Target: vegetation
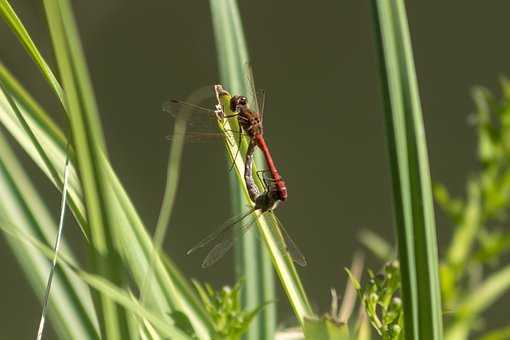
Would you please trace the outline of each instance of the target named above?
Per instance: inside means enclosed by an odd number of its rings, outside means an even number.
[[[510,285],[510,269],[497,263],[510,247],[510,236],[501,228],[510,195],[510,137],[510,85],[503,81],[503,100],[497,100],[484,90],[475,91],[481,172],[468,181],[466,199],[452,198],[444,186],[436,185],[435,198],[456,227],[445,260],[438,260],[432,191],[420,102],[405,8],[403,0],[372,0],[385,106],[386,130],[390,157],[399,259],[386,264],[380,275],[369,272],[368,284],[352,273],[351,279],[360,300],[360,312],[356,318],[338,312],[337,297],[333,296],[331,313],[321,316],[313,309],[293,263],[284,249],[275,214],[258,217],[257,226],[266,248],[254,247],[255,234],[247,235],[237,252],[236,270],[240,284],[215,291],[210,285],[189,281],[161,248],[172,212],[183,140],[173,140],[169,159],[167,185],[154,238],[150,235],[110,163],[99,112],[70,0],[43,0],[60,78],[56,77],[8,1],[0,0],[0,14],[38,68],[62,106],[67,127],[61,129],[4,65],[0,64],[0,123],[4,128],[61,193],[68,208],[81,229],[90,260],[88,264],[79,263],[66,241],[59,251],[50,295],[48,318],[60,339],[241,339],[274,339],[276,332],[276,320],[273,268],[293,310],[300,329],[306,339],[370,339],[369,323],[383,339],[443,339],[443,315],[448,315],[445,337],[450,340],[464,339],[478,326],[482,314]],[[35,293],[43,299],[53,257],[57,225],[4,136],[0,134],[0,223],[0,227]],[[230,91],[251,95],[244,66],[249,59],[236,0],[210,0],[221,80]],[[238,180],[231,183],[232,203],[237,210],[250,203],[243,180],[244,164],[241,156],[233,164]],[[235,120],[223,119],[218,126],[224,135],[227,154],[231,156],[246,149],[247,140],[238,141],[229,131]],[[509,328],[486,334],[485,339],[503,339]],[[379,241],[379,246],[371,247],[379,254],[389,254],[390,246]],[[228,112],[227,102],[220,102]]]

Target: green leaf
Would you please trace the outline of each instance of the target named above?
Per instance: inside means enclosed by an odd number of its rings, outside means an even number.
[[[105,149],[105,144],[96,104],[73,14],[69,2],[65,0],[53,1],[44,1],[47,16],[56,56],[64,85],[64,93],[77,161],[79,177],[82,184],[87,218],[89,224],[91,245],[89,250],[95,272],[120,286],[125,285],[125,280],[114,243],[116,222],[110,208],[114,198],[108,188],[107,179],[101,157]],[[96,300],[98,307],[101,311],[101,327],[103,336],[109,339],[121,339],[129,337],[130,317],[117,307],[113,301],[103,294],[99,294]]]
[[[384,94],[386,126],[393,186],[399,254],[402,273],[402,295],[404,307],[405,327],[406,338],[438,340],[442,339],[441,299],[438,273],[437,240],[425,134],[407,19],[403,0],[372,0],[380,61],[382,85]]]
[[[135,281],[141,287],[146,278],[149,264],[154,257],[154,248],[144,226],[128,196],[110,165],[103,156],[103,162],[107,170],[109,186],[117,199],[112,209],[119,224],[126,228],[117,235],[118,242],[124,245],[121,255]],[[201,338],[207,339],[212,330],[211,323],[188,283],[173,263],[160,253],[154,263],[155,282],[148,288],[146,297],[152,308],[158,308],[161,312],[166,313],[173,309],[185,311]],[[66,155],[66,143],[62,133],[51,120],[47,114],[0,64],[0,79],[6,86],[19,105],[20,110],[59,173],[63,173]],[[51,180],[51,176],[30,140],[19,123],[2,94],[0,92],[0,121],[25,151]],[[69,196],[70,206],[74,214],[85,230],[88,230],[88,224],[84,215],[81,185],[78,180],[75,169],[71,167],[69,183]],[[71,147],[70,154],[73,160],[74,151]]]
[[[0,199],[2,203],[0,207],[0,219],[17,224],[17,232],[30,233],[40,242],[49,245],[54,243],[57,227],[41,198],[30,182],[27,175],[3,136],[0,133]],[[53,285],[49,302],[49,319],[60,338],[65,339],[99,339],[99,328],[96,314],[93,307],[90,291],[75,274],[67,270],[56,270],[53,280]],[[26,277],[28,282],[38,297],[42,299],[49,272],[49,261],[30,245],[25,244],[11,238],[6,237],[7,244],[17,260]],[[63,240],[60,253],[65,255],[73,262],[75,261],[71,251]],[[0,100],[0,112],[7,108],[3,105],[9,105],[4,101]]]
[[[246,95],[253,104],[253,99],[248,91],[250,85],[247,80],[245,64],[249,61],[248,53],[241,21],[242,18],[235,0],[211,0],[210,4],[217,51],[218,60],[221,82],[230,90],[236,93]],[[242,295],[242,302],[246,309],[256,308],[266,301],[275,300],[274,273],[267,250],[260,246],[255,231],[251,230],[245,234],[241,240],[235,245],[236,274],[238,281],[246,277],[246,287]],[[250,327],[247,339],[273,339],[276,328],[276,303],[264,309],[256,318]],[[235,214],[239,214],[250,201],[241,192],[239,185],[244,186],[243,181],[237,181],[231,175],[230,184],[232,201]],[[261,165],[260,161],[256,158],[256,163]]]
[[[143,319],[148,321],[166,336],[171,337],[171,339],[179,339],[186,340],[191,339],[186,334],[164,319],[143,307],[130,293],[118,286],[100,276],[89,273],[78,268],[74,262],[62,254],[58,260],[59,265],[70,271],[74,272],[79,278],[92,288],[100,292],[115,302],[129,313],[132,313]],[[0,220],[0,229],[9,236],[17,240],[19,242],[29,244],[45,256],[51,259],[54,255],[53,250],[36,239],[29,234],[22,232],[20,228],[5,220]]]
[[[41,54],[32,40],[24,26],[14,11],[14,10],[7,0],[0,0],[0,13],[17,37],[30,56],[38,66],[44,76],[60,100],[63,105],[64,103],[63,92],[61,87],[56,78]]]
[[[350,340],[349,330],[347,324],[339,324],[327,318],[324,317],[319,319],[313,318],[304,318],[304,329],[305,339],[316,340]]]
[[[108,186],[116,199],[111,210],[119,224],[128,228],[118,235],[118,243],[126,246],[121,249],[123,258],[137,283],[141,286],[145,279],[149,264],[155,253],[153,245],[136,211],[106,158],[102,155],[101,160],[104,164],[108,178]],[[194,295],[188,283],[172,262],[167,258],[162,258],[165,262],[158,256],[154,264],[156,283],[151,285],[147,295],[153,306],[163,311],[168,311],[169,307],[185,311],[201,338],[207,339],[212,331],[210,321]],[[32,130],[58,173],[63,173],[66,155],[66,141],[62,133],[48,116],[7,71],[0,63],[0,79],[18,104],[23,115]],[[54,179],[38,152],[33,140],[31,141],[24,130],[20,128],[18,120],[10,109],[0,110],[0,120],[27,153],[54,183],[58,188],[62,187]],[[69,200],[72,211],[82,227],[88,232],[88,223],[85,216],[81,186],[73,166],[71,170],[70,181]],[[32,42],[29,51],[45,76],[51,75],[51,70],[43,65],[47,65],[35,46]],[[60,86],[57,82],[52,88],[60,98]],[[68,151],[75,165],[76,159],[73,147]],[[21,37],[30,39],[24,28]],[[5,98],[0,98],[0,106],[5,104]],[[13,8],[2,7],[3,14],[7,13],[7,9]],[[23,27],[17,17],[19,27]]]

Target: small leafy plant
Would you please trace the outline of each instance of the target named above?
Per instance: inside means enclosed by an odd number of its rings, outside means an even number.
[[[241,337],[247,330],[252,320],[266,304],[260,306],[250,311],[243,310],[240,302],[241,286],[241,281],[237,283],[234,287],[224,286],[219,291],[215,291],[212,286],[206,283],[202,284],[196,281],[192,281],[206,310],[213,321],[214,327],[217,333],[218,339],[227,339],[232,340],[241,339]]]
[[[444,185],[435,183],[434,190],[435,199],[454,227],[453,235],[444,257],[440,261],[441,292],[447,324],[445,335],[446,340],[466,340],[472,333],[483,329],[483,313],[501,296],[510,289],[510,265],[502,265],[502,258],[510,252],[510,232],[505,227],[508,222],[508,211],[510,207],[510,83],[504,78],[501,82],[502,95],[499,99],[486,89],[477,88],[472,92],[477,111],[469,118],[477,130],[480,171],[470,176],[466,183],[466,198],[453,197]],[[384,266],[383,273],[375,276],[369,271],[369,281],[363,288],[356,282],[359,295],[373,328],[385,339],[395,339],[403,326],[398,300],[394,304],[390,303],[401,287],[393,279],[400,274],[396,263]],[[361,239],[374,253],[384,259],[391,253],[390,246],[385,244],[375,235],[364,232]],[[484,339],[506,339],[510,333],[508,327],[485,334]]]
[[[393,261],[386,264],[380,273],[375,274],[370,270],[368,271],[369,281],[362,287],[355,277],[348,271],[351,280],[358,293],[359,298],[371,325],[384,340],[393,340],[400,339],[403,334],[403,319],[402,302],[400,296],[400,270],[398,261]]]

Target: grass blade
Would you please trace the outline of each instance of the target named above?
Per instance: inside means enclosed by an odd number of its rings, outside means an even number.
[[[56,267],[58,254],[60,249],[60,245],[63,233],[63,229],[65,213],[66,206],[67,188],[69,169],[69,163],[67,159],[64,172],[64,180],[62,192],[61,210],[60,214],[59,225],[55,242],[53,250],[54,254],[51,265],[50,272],[43,301],[43,306],[37,336],[37,340],[41,340],[43,335],[48,304],[55,271]]]
[[[172,339],[187,340],[191,338],[175,327],[160,316],[146,309],[124,289],[115,285],[103,277],[86,272],[77,267],[76,264],[65,256],[59,257],[59,264],[68,270],[74,273],[89,286],[107,296],[125,309],[131,313],[135,314],[141,318],[150,322],[161,331],[166,336]],[[30,245],[48,258],[54,257],[54,253],[51,248],[45,245],[29,234],[21,232],[20,229],[9,222],[4,220],[0,220],[0,228],[4,233],[20,242],[25,243]]]
[[[60,100],[63,105],[64,103],[63,92],[61,87],[53,73],[39,51],[22,23],[12,7],[7,0],[0,0],[0,13],[6,22],[8,24],[30,56],[38,66],[44,76]]]
[[[154,268],[157,284],[152,286],[148,294],[151,301],[156,302],[156,307],[164,313],[168,313],[168,308],[182,310],[188,315],[193,326],[200,338],[207,339],[213,331],[211,323],[189,284],[175,266],[168,259],[168,272],[158,256]],[[107,170],[107,174],[113,195],[117,198],[116,204],[112,211],[116,212],[117,219],[120,224],[130,227],[130,231],[121,233],[119,244],[129,244],[129,250],[124,253],[124,258],[135,280],[140,286],[146,275],[149,259],[154,253],[154,248],[144,226],[121,184],[107,160],[104,156],[102,160]],[[61,173],[65,155],[65,147],[67,143],[62,133],[51,120],[48,116],[15,80],[0,63],[0,78],[8,84],[9,91],[21,106],[28,123],[38,137],[53,166]],[[0,120],[26,151],[49,177],[53,180],[48,168],[40,158],[30,141],[9,112],[0,110]],[[72,212],[78,220],[81,227],[88,233],[88,220],[86,222],[81,185],[76,176],[76,172],[72,166],[70,173],[70,181],[69,200]],[[44,60],[21,23],[9,6],[11,19],[15,17],[19,29],[16,33],[22,42],[30,41],[30,49],[27,49],[45,75],[52,74]],[[61,99],[60,86],[57,82],[52,88]],[[70,152],[71,159],[75,162],[74,151],[71,147]],[[59,183],[53,182],[60,189]]]
[[[247,76],[244,72],[244,66],[249,60],[242,26],[240,20],[240,16],[236,2],[231,0],[212,0],[210,3],[217,49],[219,67],[222,81],[229,90],[248,95],[250,86],[247,82]],[[245,278],[245,286],[242,291],[241,300],[244,308],[251,310],[269,301],[275,301],[274,274],[267,251],[259,246],[255,230],[250,230],[236,245],[236,273],[238,280]],[[276,329],[276,304],[269,304],[259,313],[251,324],[247,334],[247,339],[273,339]],[[235,178],[231,175],[230,184],[233,210],[237,215],[249,202],[239,189],[239,185]]]
[[[403,305],[404,309],[406,338],[419,339],[442,339],[442,317],[438,271],[438,265],[435,224],[425,135],[408,27],[404,4],[403,0],[373,0],[375,26],[378,40],[382,82],[386,112],[386,123],[390,157],[390,165],[393,179],[394,201],[397,224],[398,245],[402,276]]]
[[[116,213],[118,224],[125,227],[122,233],[117,234],[118,242],[126,246],[124,251],[121,255],[136,283],[141,287],[148,271],[148,266],[154,255],[154,247],[143,223],[118,178],[104,156],[103,161],[107,170],[108,181],[111,189],[116,198],[115,205],[111,210]],[[189,284],[173,263],[165,267],[161,258],[157,256],[153,269],[157,283],[151,286],[146,297],[152,308],[156,308],[167,315],[171,310],[181,310],[189,317],[193,327],[201,339],[208,339],[214,331],[211,323],[206,313]],[[64,136],[49,117],[47,113],[36,103],[6,69],[0,63],[0,78],[16,101],[24,117],[43,147],[53,165],[62,173],[66,155],[65,150],[66,142]],[[51,180],[51,175],[15,116],[7,107],[6,100],[0,96],[0,121],[25,151]],[[88,230],[88,223],[85,217],[81,184],[78,179],[73,166],[70,171],[69,186],[69,199],[71,210],[84,229]],[[74,164],[74,152],[72,147],[69,153]]]
[[[303,324],[305,318],[314,316],[303,287],[293,263],[290,257],[285,250],[284,242],[283,238],[278,229],[278,222],[274,214],[269,214],[269,218],[263,218],[258,210],[256,211],[259,230],[268,249],[275,269],[280,278],[281,283],[289,299],[291,305],[299,322]],[[231,131],[236,131],[231,129],[228,121],[224,121],[219,124],[226,138],[226,144],[227,151],[232,158],[237,152],[236,138]],[[249,196],[244,181],[244,161],[241,157],[237,157],[234,162],[234,167],[238,183],[247,202]],[[230,95],[225,95],[221,97],[221,104],[225,110],[226,115],[234,114],[229,111]],[[253,206],[250,200],[250,206]]]
[[[85,203],[90,230],[91,247],[89,251],[91,255],[94,271],[121,287],[124,283],[122,268],[117,256],[114,241],[114,217],[109,208],[113,199],[109,190],[101,157],[106,150],[96,104],[74,19],[69,3],[65,0],[59,1],[44,1],[47,16],[56,56],[64,85],[65,100],[68,107],[68,113],[76,155],[80,179],[83,186]],[[129,337],[129,326],[130,318],[110,298],[103,294],[99,294],[96,301],[101,313],[101,328],[104,337],[110,339],[124,339]]]
[[[0,207],[0,215],[3,220],[16,221],[18,227],[25,233],[29,233],[45,244],[51,244],[54,240],[57,230],[56,226],[38,194],[29,181],[22,166],[17,162],[15,156],[2,135],[0,135],[0,199],[2,203]],[[64,270],[60,270],[55,273],[51,297],[49,301],[49,317],[58,335],[64,339],[99,339],[99,329],[89,290],[74,274]],[[8,244],[24,272],[35,293],[42,298],[49,273],[48,260],[30,246],[21,245],[9,238],[6,238]],[[69,249],[64,242],[61,247],[61,253],[72,259]],[[0,101],[0,111],[5,103]]]

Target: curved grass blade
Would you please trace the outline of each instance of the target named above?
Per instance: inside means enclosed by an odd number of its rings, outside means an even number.
[[[132,313],[143,319],[148,321],[158,329],[163,335],[172,339],[187,340],[192,339],[159,315],[157,315],[146,309],[124,289],[115,285],[103,277],[89,273],[80,269],[73,261],[64,256],[60,256],[58,260],[59,264],[75,274],[88,285],[95,290],[99,291],[114,301],[129,313]],[[20,243],[25,243],[36,249],[42,254],[48,258],[54,257],[54,253],[51,248],[39,241],[30,234],[21,232],[19,227],[17,227],[8,221],[0,219],[0,229],[6,234]]]
[[[210,0],[210,4],[218,58],[219,68],[222,82],[227,86],[229,90],[248,95],[249,86],[243,73],[243,66],[248,60],[248,53],[240,20],[240,16],[236,2],[232,0]],[[238,279],[247,278],[245,288],[242,292],[241,299],[244,308],[250,310],[262,305],[266,302],[275,300],[274,281],[274,274],[267,251],[259,246],[254,229],[243,237],[236,247],[236,274]],[[271,304],[262,310],[260,314],[255,317],[248,330],[247,339],[273,339],[276,329],[276,304]],[[240,182],[236,183],[235,179],[231,176],[230,183],[233,211],[240,212],[247,202],[247,196],[243,196],[238,186],[245,186]],[[247,148],[245,142],[242,148]],[[234,157],[235,161],[240,157]]]
[[[29,55],[37,65],[57,96],[63,105],[64,103],[63,91],[55,76],[32,40],[24,26],[7,0],[0,0],[0,13],[17,37]]]
[[[0,215],[3,220],[16,221],[18,229],[24,233],[29,233],[45,244],[51,244],[54,240],[57,230],[56,226],[38,194],[28,179],[22,166],[17,162],[16,157],[1,134],[0,137],[0,202]],[[52,296],[49,300],[49,318],[57,334],[64,339],[99,339],[99,328],[90,293],[87,287],[72,273],[66,270],[60,270],[55,273],[53,280]],[[36,295],[42,297],[44,293],[43,288],[47,281],[50,270],[47,259],[31,247],[14,241],[6,237],[7,244],[19,263]],[[63,243],[60,251],[73,261],[70,249]],[[6,103],[0,100],[0,112]]]
[[[159,255],[167,230],[171,217],[175,201],[180,173],[180,165],[185,138],[186,126],[187,121],[191,113],[191,108],[184,106],[179,112],[175,112],[174,138],[172,140],[168,161],[165,189],[153,239],[154,248],[151,263],[148,268],[148,273],[140,291],[141,301],[145,300],[144,298],[147,287],[151,283],[153,272],[154,262]],[[208,86],[207,92],[204,88],[190,96],[186,101],[190,103],[200,102],[207,97],[211,97],[212,91]]]
[[[44,3],[56,56],[63,82],[65,101],[67,105],[69,121],[75,149],[79,175],[83,188],[87,219],[89,223],[91,246],[89,250],[95,272],[117,285],[121,286],[125,284],[125,275],[118,257],[115,245],[115,222],[113,214],[110,209],[114,197],[109,189],[104,167],[101,157],[106,150],[96,103],[75,22],[69,2],[65,0],[49,0]],[[102,333],[104,337],[112,340],[129,338],[132,319],[107,296],[100,293],[95,300],[102,317],[100,319]]]
[[[293,263],[287,252],[284,240],[278,231],[276,217],[271,213],[266,214],[271,218],[266,219],[262,217],[260,211],[256,211],[258,226],[272,259],[274,267],[280,278],[281,283],[288,297],[296,316],[300,323],[304,323],[304,318],[308,316],[313,317],[314,315],[305,292]],[[230,126],[228,120],[219,124],[220,128],[222,128],[226,138],[226,146],[228,154],[232,157],[237,153],[236,137],[230,132]],[[234,162],[239,187],[247,201],[249,196],[244,183],[244,161],[241,157],[237,157]],[[232,114],[228,109],[231,96],[225,95],[220,97],[221,104],[225,110],[226,115]],[[249,206],[254,206],[251,202]]]
[[[435,224],[425,135],[420,102],[405,8],[403,0],[373,0],[374,18],[378,47],[386,113],[386,125],[393,185],[399,255],[402,275],[402,288],[406,338],[438,340],[443,338],[441,302],[438,272],[438,263]]]
[[[167,267],[163,266],[162,260],[158,258],[155,266],[157,284],[152,286],[149,293],[150,299],[163,311],[169,308],[178,308],[186,312],[199,336],[205,340],[213,331],[212,325],[191,287],[178,270],[169,260],[165,258]],[[117,199],[115,207],[111,210],[118,212],[119,223],[131,227],[130,232],[121,233],[121,244],[129,245],[129,250],[124,253],[125,259],[129,264],[129,268],[140,286],[147,272],[148,260],[153,252],[153,247],[142,223],[122,186],[108,162],[103,158],[107,170],[111,188]],[[8,83],[9,91],[23,108],[26,119],[40,140],[53,165],[60,174],[63,170],[62,166],[66,156],[64,150],[67,143],[62,133],[48,116],[7,71],[0,63],[0,78]],[[41,169],[52,179],[50,173],[35,151],[23,132],[10,114],[9,110],[0,111],[0,119],[10,132]],[[70,173],[69,203],[73,213],[78,220],[81,227],[88,232],[88,223],[85,216],[81,186],[77,178],[76,172],[72,166]],[[41,65],[47,65],[34,44],[30,43],[34,60]],[[51,86],[58,97],[62,98],[60,87],[59,83]],[[70,148],[70,159],[75,160],[74,150]],[[24,28],[22,33],[29,38],[28,34]],[[41,71],[45,74],[46,67],[41,67]],[[58,183],[53,183],[59,188]]]
[[[43,300],[43,306],[38,330],[37,335],[37,340],[41,340],[43,335],[48,304],[55,271],[57,262],[58,255],[60,248],[61,239],[63,234],[63,230],[65,213],[66,206],[67,188],[69,169],[69,162],[67,159],[64,172],[64,180],[62,192],[61,210],[60,213],[59,225],[55,242],[53,250],[54,254],[51,265],[50,272]]]
[[[106,169],[110,187],[116,198],[115,204],[111,210],[116,213],[116,221],[125,228],[122,233],[117,234],[118,243],[124,245],[125,251],[121,254],[135,281],[141,287],[147,273],[147,269],[154,253],[154,248],[150,238],[136,210],[109,163],[103,158]],[[188,315],[197,334],[204,339],[208,339],[214,331],[212,324],[190,285],[173,263],[166,263],[166,268],[161,258],[157,258],[153,268],[155,274],[156,282],[149,289],[146,297],[152,308],[156,308],[164,313],[169,313],[172,309],[182,310]],[[66,155],[65,148],[66,142],[62,133],[44,111],[0,64],[0,80],[4,82],[10,93],[15,98],[24,117],[43,147],[53,165],[59,172],[63,172],[63,166]],[[49,178],[52,178],[29,138],[21,127],[16,117],[0,92],[0,121],[25,151]],[[85,230],[89,229],[84,213],[82,189],[75,170],[71,167],[69,182],[69,198],[71,210]],[[74,164],[74,152],[71,147],[69,154]]]

